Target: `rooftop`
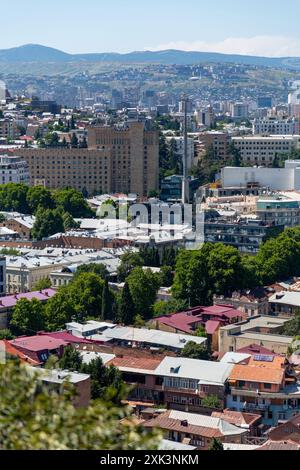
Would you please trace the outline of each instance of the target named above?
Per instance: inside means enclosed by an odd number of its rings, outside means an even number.
[[[50,298],[56,295],[57,292],[53,289],[44,289],[46,290],[32,292],[13,295],[6,296],[0,298],[0,312],[2,310],[1,309],[10,308],[14,307],[20,299],[26,299],[31,301],[34,298],[41,301],[46,301]]]

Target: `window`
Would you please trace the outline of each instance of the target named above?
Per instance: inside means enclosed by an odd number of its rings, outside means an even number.
[[[272,384],[268,383],[264,383],[264,388],[267,389],[271,389],[272,388]]]

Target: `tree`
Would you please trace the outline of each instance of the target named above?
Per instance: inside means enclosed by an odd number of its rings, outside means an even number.
[[[53,209],[46,209],[39,207],[36,213],[36,218],[31,234],[34,239],[41,240],[57,233],[64,233],[64,225],[62,216],[60,210],[56,209],[52,210]]]
[[[151,318],[153,314],[153,305],[155,304],[157,293],[159,286],[159,277],[157,274],[153,274],[150,269],[146,270],[140,267],[136,267],[127,278],[126,281],[128,283],[131,294],[135,307],[135,311],[139,314],[146,318]]]
[[[88,145],[86,137],[84,137],[82,141],[81,143],[80,141],[79,148],[85,149],[88,148]]]
[[[91,217],[95,217],[95,212],[89,207],[87,202],[84,198],[82,193],[72,188],[62,190],[58,190],[54,192],[54,198],[57,205],[62,207],[64,211],[72,215],[72,217],[76,218]]]
[[[79,229],[80,227],[80,223],[76,222],[70,213],[66,212],[63,212],[62,215],[63,223],[65,232],[66,231],[68,231],[72,229]]]
[[[102,294],[105,281],[97,275],[93,273],[83,273],[74,278],[73,282],[67,287],[70,296],[75,307],[77,319],[80,321],[84,321],[88,317],[92,317],[101,318],[102,298]]]
[[[160,282],[160,286],[167,287],[171,287],[173,283],[174,278],[173,271],[172,267],[168,266],[162,266],[160,270],[159,276]]]
[[[125,398],[125,391],[126,389],[124,381],[123,383],[121,372],[113,366],[105,367],[103,363],[101,357],[93,360],[88,364],[83,364],[80,371],[91,376],[91,394],[93,399],[98,399],[100,398],[112,400],[115,403],[121,404],[121,400]]]
[[[83,264],[78,267],[74,277],[78,277],[80,274],[85,273],[93,273],[99,276],[104,280],[108,277],[109,273],[105,265],[103,264],[89,263],[91,264]]]
[[[181,357],[183,357],[193,359],[206,360],[210,360],[210,355],[206,347],[201,344],[198,344],[192,341],[191,341],[186,344],[181,353]]]
[[[29,189],[27,193],[27,201],[30,211],[34,214],[40,206],[44,209],[54,209],[55,205],[54,201],[52,197],[51,191],[41,186],[36,186],[29,188]]]
[[[78,148],[78,139],[75,133],[72,134],[71,143],[71,148]]]
[[[224,449],[222,442],[219,439],[213,438],[209,447],[209,451],[223,451]]]
[[[76,313],[75,304],[68,290],[68,286],[60,288],[57,294],[47,301],[44,314],[45,318],[45,324],[46,330],[51,332],[55,331],[59,331],[65,329],[65,325],[73,319],[73,317],[76,318]]]
[[[44,311],[44,307],[42,303],[38,300],[34,298],[30,301],[25,298],[19,300],[13,310],[12,317],[10,323],[10,327],[13,333],[17,335],[31,335],[31,336],[44,329],[45,324]]]
[[[62,393],[47,389],[43,386],[35,375],[25,367],[13,361],[9,361],[6,365],[0,365],[0,450],[7,450],[133,450],[157,450],[161,435],[157,433],[149,432],[134,424],[131,410],[127,407],[116,405],[109,400],[92,402],[88,408],[75,408],[71,399],[75,390],[67,383]],[[125,425],[120,421],[126,418],[130,425]]]
[[[59,361],[59,366],[62,370],[75,371],[80,371],[82,367],[82,358],[79,352],[71,346],[66,346],[68,347],[65,347],[63,355]]]
[[[101,316],[102,320],[107,321],[114,321],[114,310],[113,306],[114,302],[114,297],[110,291],[109,287],[108,282],[106,279],[103,287],[102,296]]]
[[[15,183],[8,183],[8,184],[0,186],[0,209],[6,211],[14,211],[26,214],[30,213],[27,201],[27,194],[29,187],[23,184]]]
[[[285,334],[287,336],[291,336],[295,337],[299,335],[300,335],[300,310],[295,313],[295,317],[290,320],[289,322],[285,323],[284,327],[283,328],[283,334]]]
[[[120,282],[124,282],[129,275],[133,269],[139,266],[143,266],[144,262],[142,256],[138,253],[125,253],[121,258],[121,263],[118,269],[118,278]]]
[[[1,329],[0,332],[0,340],[10,340],[14,339],[14,335],[12,333],[9,329]]]
[[[201,404],[203,406],[207,408],[217,409],[221,409],[222,408],[222,404],[218,396],[214,395],[209,395],[202,399]]]
[[[187,307],[186,302],[181,300],[175,300],[173,299],[167,302],[165,301],[159,301],[154,304],[153,309],[153,316],[156,317],[167,315],[174,313],[179,313],[177,312],[185,311]]]
[[[40,291],[51,288],[52,284],[50,278],[48,277],[43,279],[42,279],[35,284],[32,290],[33,292],[36,291]]]
[[[131,294],[128,283],[125,283],[124,287],[122,291],[121,296],[119,303],[118,310],[118,316],[119,322],[125,325],[132,325],[134,321],[135,313],[135,307]]]

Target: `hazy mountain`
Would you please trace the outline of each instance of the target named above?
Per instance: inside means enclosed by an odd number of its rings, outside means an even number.
[[[101,62],[128,63],[153,63],[186,65],[204,62],[227,63],[244,64],[262,66],[290,68],[300,68],[300,58],[273,58],[238,55],[201,52],[188,52],[177,50],[153,51],[138,51],[125,54],[113,53],[73,54],[69,54],[53,48],[39,45],[30,44],[19,47],[4,50],[0,50],[0,63],[11,63],[50,62],[54,63],[61,62]]]

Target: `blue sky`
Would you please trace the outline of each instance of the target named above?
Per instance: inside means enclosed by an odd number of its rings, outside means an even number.
[[[280,0],[254,0],[247,2],[240,0],[180,0],[52,0],[48,2],[37,0],[13,0],[1,2],[1,20],[0,48],[7,48],[29,43],[37,43],[58,48],[67,52],[125,52],[136,50],[174,48],[189,50],[196,50],[276,56],[300,55],[300,30],[299,26],[300,4],[299,0],[289,0],[284,3]]]

